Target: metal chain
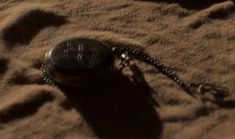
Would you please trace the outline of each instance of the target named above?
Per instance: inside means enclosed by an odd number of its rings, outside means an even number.
[[[141,51],[136,48],[130,47],[113,47],[113,52],[120,57],[125,61],[129,61],[131,57],[132,58],[142,61],[148,64],[152,65],[156,68],[163,74],[170,78],[185,90],[191,94],[192,93],[192,91],[197,93],[200,94],[210,93],[215,97],[216,101],[221,101],[230,94],[227,88],[225,87],[218,86],[214,84],[204,83],[189,83],[184,81],[170,68],[162,64],[156,59]],[[192,94],[192,95],[196,95],[194,94]]]

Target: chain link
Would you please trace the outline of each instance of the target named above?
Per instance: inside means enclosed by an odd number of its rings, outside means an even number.
[[[225,87],[218,86],[214,84],[204,83],[189,83],[182,80],[172,69],[172,68],[166,66],[162,64],[156,59],[141,51],[136,48],[130,47],[113,47],[113,50],[114,54],[120,57],[124,54],[129,58],[128,60],[128,62],[130,58],[133,58],[144,62],[153,66],[158,69],[161,73],[165,75],[171,79],[184,89],[186,91],[190,93],[190,95],[193,91],[199,94],[211,93],[215,98],[217,101],[221,101],[222,100],[229,95],[229,90]],[[196,95],[194,94],[192,94],[192,95]]]

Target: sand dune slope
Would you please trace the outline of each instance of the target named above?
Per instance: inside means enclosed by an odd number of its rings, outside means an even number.
[[[69,1],[51,0],[1,0],[0,5],[0,128],[0,139],[7,139],[20,138],[41,139],[155,139],[234,139],[235,135],[235,54],[235,3],[231,0],[137,0],[73,0]],[[120,72],[99,88],[79,89],[62,89],[49,86],[43,82],[40,68],[46,52],[58,43],[69,38],[89,38],[115,46],[135,47],[144,51],[155,57],[162,63],[173,68],[183,79],[189,82],[209,82],[228,87],[231,95],[222,102],[218,103],[208,100],[203,100],[192,97],[176,84],[151,66],[135,61],[135,65]]]

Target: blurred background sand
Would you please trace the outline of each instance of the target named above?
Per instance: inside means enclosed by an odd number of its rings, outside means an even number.
[[[0,139],[23,138],[64,139],[155,139],[159,138],[166,139],[235,139],[235,100],[234,96],[235,86],[235,16],[234,12],[235,6],[234,2],[230,0],[119,0],[72,0],[68,1],[54,0],[0,0],[0,7],[0,130]],[[130,69],[126,68],[124,74],[120,73],[102,88],[86,90],[61,90],[44,84],[41,77],[40,66],[43,60],[45,52],[61,41],[73,37],[91,38],[114,46],[129,46],[140,47],[166,65],[172,66],[180,76],[187,81],[200,82],[211,82],[228,87],[232,95],[223,102],[218,104],[207,101],[206,102],[193,98],[186,93],[177,85],[152,67],[136,61],[136,72],[143,73],[138,77],[145,82],[139,83],[137,79],[129,74]]]

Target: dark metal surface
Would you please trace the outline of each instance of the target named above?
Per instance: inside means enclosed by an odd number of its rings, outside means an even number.
[[[68,85],[79,85],[91,84],[99,81],[103,79],[111,73],[113,69],[114,60],[114,56],[110,47],[99,42],[94,40],[86,39],[72,39],[60,43],[46,53],[44,69],[48,77],[53,80],[60,83]]]

